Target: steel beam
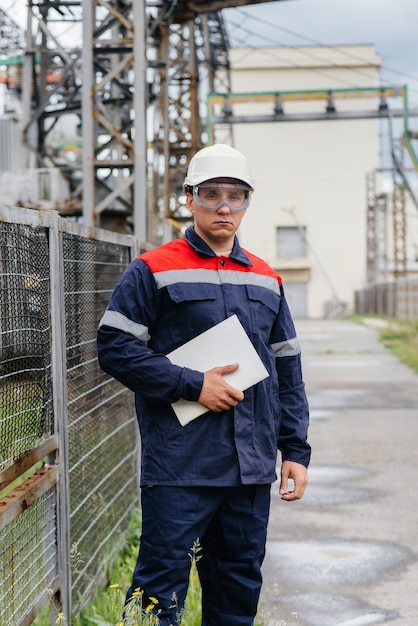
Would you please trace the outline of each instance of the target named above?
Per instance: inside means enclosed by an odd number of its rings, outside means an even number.
[[[257,115],[236,115],[230,114],[215,116],[211,116],[208,121],[210,125],[236,124],[255,123],[295,122],[312,121],[334,121],[381,118],[396,117],[404,117],[404,111],[400,109],[396,109],[389,112],[376,110],[354,111],[336,112],[332,113],[326,112],[295,114],[289,113]],[[413,109],[408,112],[411,117],[418,117],[418,109]]]

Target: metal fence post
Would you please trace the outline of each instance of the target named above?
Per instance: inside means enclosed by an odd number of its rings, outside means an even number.
[[[52,367],[53,402],[55,427],[59,442],[59,469],[57,525],[58,561],[62,581],[61,598],[62,610],[68,622],[71,622],[72,597],[71,588],[71,547],[69,515],[70,511],[69,488],[68,426],[66,360],[65,310],[64,295],[64,269],[62,245],[62,237],[60,231],[60,218],[58,213],[54,211],[51,215],[50,240],[49,252],[50,258],[51,307]]]
[[[146,80],[146,48],[145,39],[146,23],[145,0],[135,0],[133,13],[134,27],[134,53],[135,57],[134,86],[135,133],[134,140],[135,163],[134,176],[134,232],[136,236],[144,241],[148,241],[147,206],[147,180],[146,176],[147,158],[147,147],[146,108],[147,95],[145,91],[147,85]]]

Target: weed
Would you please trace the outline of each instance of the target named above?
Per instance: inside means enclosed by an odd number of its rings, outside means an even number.
[[[127,603],[124,609],[124,616],[122,620],[118,622],[118,626],[158,626],[159,622],[158,616],[159,610],[156,615],[152,612],[158,604],[158,599],[150,597],[150,602],[145,608],[143,605],[143,591],[140,589],[136,589]]]

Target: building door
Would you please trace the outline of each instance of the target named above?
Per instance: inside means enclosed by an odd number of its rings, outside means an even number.
[[[307,286],[305,282],[294,282],[284,281],[284,288],[285,294],[292,316],[296,319],[307,318]]]
[[[306,258],[306,230],[304,226],[293,227],[281,226],[276,228],[276,253],[278,258],[286,259],[286,277],[284,282],[285,293],[293,318],[307,318],[307,285],[306,280],[300,278],[299,261]],[[290,259],[297,259],[297,263],[293,269],[289,264]],[[299,280],[292,280],[291,273],[294,275],[299,274]]]

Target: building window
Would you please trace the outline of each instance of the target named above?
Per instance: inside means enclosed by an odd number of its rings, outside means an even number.
[[[306,257],[306,248],[305,227],[277,227],[276,234],[276,247],[277,257],[286,258],[301,258]]]

